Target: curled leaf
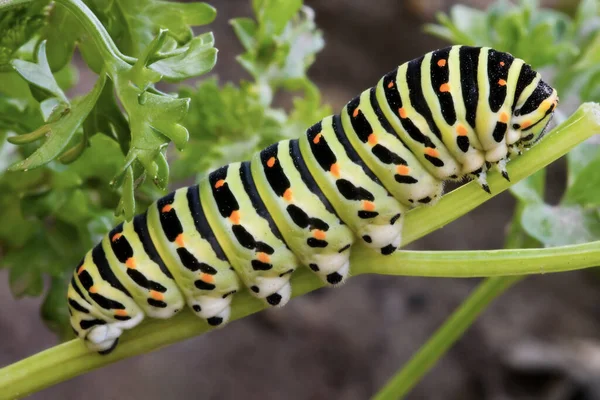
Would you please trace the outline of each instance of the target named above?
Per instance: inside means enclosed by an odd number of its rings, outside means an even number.
[[[214,42],[214,38],[211,32],[196,37],[183,47],[174,51],[172,56],[164,58],[154,63],[150,66],[151,69],[158,72],[165,78],[174,81],[178,81],[203,74],[211,70],[216,63],[217,55],[217,49],[213,48]]]

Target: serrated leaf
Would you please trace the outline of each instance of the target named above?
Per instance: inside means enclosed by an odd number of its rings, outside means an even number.
[[[9,170],[13,171],[18,170],[26,170],[41,166],[56,158],[66,147],[78,128],[83,122],[94,106],[101,92],[107,77],[103,74],[98,78],[93,90],[78,100],[66,114],[61,118],[54,122],[47,124],[45,128],[46,141],[31,155],[24,160],[12,165]]]
[[[216,14],[216,9],[207,3],[197,2],[184,3],[163,1],[155,1],[153,5],[147,9],[147,17],[153,19],[155,24],[162,29],[168,29],[179,43],[185,43],[192,39],[192,35],[191,26],[199,26],[208,24],[214,21]]]
[[[217,57],[217,49],[213,48],[214,40],[212,33],[208,33],[196,37],[183,47],[177,50],[176,54],[171,57],[165,58],[150,65],[151,69],[158,72],[165,78],[174,81],[179,81],[204,74],[212,69],[216,63]]]
[[[139,57],[161,29],[168,29],[173,37],[182,45],[192,39],[193,35],[191,27],[208,24],[214,20],[216,12],[213,7],[205,3],[197,2],[183,3],[153,0],[113,0],[109,1],[103,0],[90,0],[90,7],[105,25],[121,51],[130,56]]]
[[[13,60],[11,64],[20,76],[32,85],[47,92],[51,95],[58,98],[64,103],[69,104],[69,102],[66,96],[57,83],[53,75],[47,60],[46,53],[46,42],[44,41],[40,43],[37,54],[37,63],[34,63],[18,59]]]

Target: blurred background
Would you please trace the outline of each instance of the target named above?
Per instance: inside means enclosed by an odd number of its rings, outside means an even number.
[[[479,282],[475,279],[445,279],[362,276],[335,290],[325,289],[294,299],[282,310],[268,310],[232,323],[228,327],[145,355],[122,361],[35,394],[32,399],[205,399],[365,399],[377,391],[396,370],[408,360]],[[596,271],[530,276],[496,301],[410,394],[408,399],[533,399],[566,400],[600,399],[600,282]],[[336,111],[362,90],[375,84],[382,74],[421,54],[448,44],[421,32],[424,23],[433,21],[436,11],[446,11],[456,2],[447,0],[419,1],[306,0],[306,4],[315,9],[317,26],[324,32],[325,46],[308,73],[321,90],[324,98]],[[510,193],[503,193],[456,221],[411,245],[411,249],[445,250],[502,248],[506,229],[516,204]],[[39,320],[39,299],[14,300],[10,293],[6,271],[0,271],[0,365],[8,365],[56,344],[56,338]],[[216,21],[202,30],[214,30],[220,60],[213,72],[223,81],[237,81],[246,74],[234,58],[243,51],[228,22],[233,17],[252,16],[249,0],[212,1],[218,12]],[[549,169],[549,201],[558,198],[564,186],[564,165],[560,162]],[[80,86],[74,93],[88,91],[96,77],[87,69],[82,69]],[[462,1],[461,3],[485,9],[491,1]],[[543,6],[558,6],[556,1],[543,1]]]

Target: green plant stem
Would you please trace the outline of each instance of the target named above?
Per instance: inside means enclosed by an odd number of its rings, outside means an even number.
[[[520,275],[510,277],[496,277],[485,279],[436,332],[419,350],[402,369],[399,373],[394,376],[373,398],[373,400],[394,400],[403,398],[420,380],[420,379],[451,346],[457,341],[472,324],[481,312],[485,310],[493,300],[522,278]]]
[[[543,249],[515,250],[501,250],[481,252],[409,252],[401,251],[389,256],[382,256],[359,245],[353,246],[351,261],[353,274],[376,273],[383,274],[455,277],[558,272],[600,265],[600,243],[594,242],[580,245]],[[49,349],[0,370],[0,399],[18,398],[121,359],[148,352],[211,330],[209,326],[186,310],[168,320],[149,320],[132,331],[125,332],[117,349],[109,355],[102,356],[88,351],[80,340],[74,340]],[[509,163],[508,167],[513,183],[528,176],[562,156],[575,146],[595,134],[600,133],[600,105],[586,102],[572,115],[525,155]],[[403,245],[413,241],[465,214],[489,198],[476,183],[472,182],[444,196],[436,206],[419,208],[406,213]],[[252,297],[245,291],[234,297],[231,320],[235,320],[264,309],[263,303]],[[322,287],[322,281],[305,269],[295,272],[292,280],[293,296],[297,296]],[[492,192],[497,193],[509,187],[496,172],[488,175]]]
[[[570,271],[600,265],[600,240],[582,244],[542,249],[524,249],[473,251],[400,251],[391,257],[372,255],[373,251],[363,246],[357,246],[353,251],[351,260],[354,264],[352,269],[353,275],[368,274],[378,274],[385,275],[439,277],[465,278],[554,273]]]

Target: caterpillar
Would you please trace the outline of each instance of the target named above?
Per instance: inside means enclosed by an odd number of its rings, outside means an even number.
[[[495,168],[509,181],[505,163],[533,145],[543,136],[558,101],[557,91],[541,80],[541,76],[522,60],[490,48],[452,46],[425,54],[394,69],[346,105],[339,115],[329,116],[311,126],[300,139],[279,141],[254,155],[250,161],[233,163],[213,171],[196,185],[176,190],[153,203],[145,213],[117,226],[85,255],[74,271],[67,294],[70,321],[76,335],[92,350],[106,355],[115,348],[123,331],[135,327],[146,317],[169,318],[187,306],[213,327],[228,322],[232,297],[244,287],[271,306],[284,306],[291,297],[290,277],[301,265],[309,268],[331,287],[343,283],[350,273],[349,256],[356,240],[385,255],[392,254],[401,244],[403,214],[412,207],[434,204],[442,195],[444,180],[474,179],[489,193],[485,174]]]

